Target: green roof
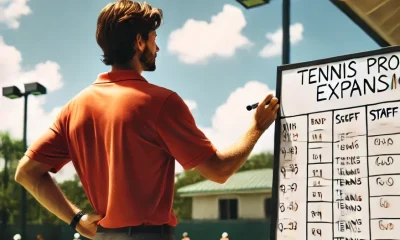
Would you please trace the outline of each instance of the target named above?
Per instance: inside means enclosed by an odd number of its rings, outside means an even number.
[[[205,195],[226,193],[239,192],[243,192],[266,191],[272,189],[272,183],[273,169],[257,169],[255,170],[250,170],[237,173],[233,175],[223,184],[216,183],[209,180],[207,180],[190,185],[188,185],[178,189],[178,193],[182,196]]]

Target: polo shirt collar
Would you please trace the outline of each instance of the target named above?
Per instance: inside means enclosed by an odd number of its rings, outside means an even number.
[[[99,74],[97,79],[95,83],[115,82],[122,81],[130,80],[147,82],[147,80],[135,71],[131,70],[116,70],[118,71],[107,72]]]

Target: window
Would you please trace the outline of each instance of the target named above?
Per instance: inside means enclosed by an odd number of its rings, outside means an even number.
[[[219,215],[221,220],[236,219],[238,218],[238,200],[236,199],[220,199],[219,202]]]
[[[271,198],[268,198],[264,199],[264,208],[265,218],[269,219],[271,216],[272,205]]]

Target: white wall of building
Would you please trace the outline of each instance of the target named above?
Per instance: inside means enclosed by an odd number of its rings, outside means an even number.
[[[197,196],[193,197],[192,212],[192,219],[198,220],[215,219],[219,219],[219,199],[238,199],[238,219],[265,219],[264,202],[265,198],[271,198],[271,193],[250,193],[248,194],[239,194],[223,195],[201,196]]]

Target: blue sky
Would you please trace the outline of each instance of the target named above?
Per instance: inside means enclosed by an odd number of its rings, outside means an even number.
[[[157,60],[157,71],[143,74],[152,83],[172,89],[182,96],[191,108],[197,123],[218,147],[224,147],[236,141],[246,129],[251,116],[245,109],[246,105],[262,99],[265,94],[276,89],[276,69],[281,63],[280,49],[282,36],[278,31],[281,27],[281,0],[272,0],[270,4],[250,10],[246,10],[233,0],[210,0],[196,1],[171,0],[165,1],[153,0],[147,2],[164,10],[164,23],[158,31],[158,44],[160,48]],[[95,32],[97,17],[100,11],[110,1],[96,0],[47,1],[43,0],[0,0],[0,86],[16,85],[21,86],[22,82],[39,81],[48,87],[49,93],[44,96],[29,99],[28,138],[30,143],[41,134],[51,123],[61,107],[76,94],[94,81],[98,74],[110,70],[100,61],[102,53],[95,40]],[[377,44],[328,0],[292,0],[291,11],[292,38],[291,53],[291,62],[301,62],[380,48]],[[1,115],[7,113],[0,123],[0,131],[9,131],[15,137],[22,137],[22,100],[10,100],[0,99]],[[273,146],[272,137],[273,125],[256,146],[254,153],[271,150]],[[65,178],[71,175],[71,166],[61,174]]]

